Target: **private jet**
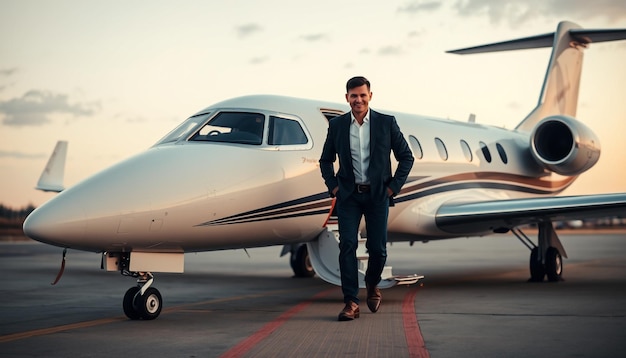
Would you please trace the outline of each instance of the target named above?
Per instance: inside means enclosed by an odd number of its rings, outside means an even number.
[[[138,280],[124,295],[122,308],[129,319],[151,320],[158,317],[163,306],[162,295],[153,285],[155,272],[184,272],[184,253],[281,245],[297,277],[316,274],[328,283],[339,284],[337,223],[332,214],[334,204],[320,176],[319,159],[329,121],[350,109],[344,104],[272,95],[252,95],[222,101],[192,115],[146,151],[110,167],[65,190],[59,165],[64,162],[67,143],[62,143],[49,162],[37,187],[60,193],[32,212],[23,225],[27,237],[65,249],[57,282],[63,271],[66,249],[83,250],[101,254],[101,267]],[[395,116],[416,159],[413,169],[389,213],[389,242],[418,242],[512,232],[530,249],[530,279],[534,281],[560,281],[566,252],[554,228],[554,222],[626,214],[626,193],[557,197],[600,159],[600,141],[590,128],[576,117],[583,53],[590,43],[626,39],[626,29],[585,29],[571,22],[561,22],[553,33],[450,51],[453,55],[547,47],[552,49],[537,106],[512,130],[480,124],[473,120],[464,122],[382,110]],[[390,266],[385,269],[380,287],[416,283],[422,275],[393,276]],[[531,224],[538,228],[536,244],[521,230]],[[367,253],[364,247],[359,250],[361,275],[366,271]],[[363,228],[360,240],[368,235]]]

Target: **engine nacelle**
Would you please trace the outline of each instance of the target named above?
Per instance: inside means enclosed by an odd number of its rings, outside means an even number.
[[[598,161],[600,154],[600,142],[596,135],[584,124],[572,117],[564,115],[557,115],[544,118],[536,125],[531,134],[530,141],[532,155],[537,162],[547,169],[561,175],[577,175],[591,168]]]

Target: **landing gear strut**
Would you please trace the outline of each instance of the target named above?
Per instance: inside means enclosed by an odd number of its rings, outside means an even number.
[[[123,308],[124,312],[129,319],[134,320],[142,319],[147,320],[152,320],[157,318],[161,311],[163,303],[161,294],[157,289],[151,286],[154,279],[153,275],[149,272],[145,273],[138,273],[122,271],[122,274],[134,277],[138,277],[137,282],[137,286],[132,287],[127,290],[124,296],[123,303]]]
[[[542,282],[546,276],[548,281],[553,282],[562,281],[563,265],[562,257],[568,257],[550,221],[538,223],[538,245],[536,245],[518,228],[514,228],[512,231],[522,243],[531,250],[529,265],[530,269],[530,277],[529,281],[536,282]]]

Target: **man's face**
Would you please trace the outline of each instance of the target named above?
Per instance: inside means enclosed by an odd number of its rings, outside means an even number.
[[[365,114],[368,110],[368,104],[371,99],[372,95],[367,86],[368,85],[364,85],[350,89],[346,95],[346,99],[350,106],[354,114]]]

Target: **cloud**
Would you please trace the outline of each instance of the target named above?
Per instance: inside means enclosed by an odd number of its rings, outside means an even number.
[[[240,38],[244,38],[260,32],[262,31],[262,27],[257,24],[251,23],[249,24],[248,24],[237,26],[235,30]]]
[[[35,154],[27,153],[16,151],[8,151],[0,150],[0,158],[6,158],[27,159],[39,159],[46,158],[46,154],[41,153],[39,154]]]
[[[396,46],[388,45],[390,46],[385,46],[380,48],[377,52],[378,55],[385,56],[389,56],[402,55],[404,51],[403,50],[401,46]]]
[[[0,113],[4,113],[5,117],[2,122],[4,125],[15,126],[32,126],[41,125],[50,122],[49,115],[56,113],[70,114],[76,116],[89,116],[94,114],[100,107],[99,103],[82,103],[70,104],[67,95],[54,93],[47,91],[32,90],[25,93],[21,98],[15,98],[5,101],[0,101]]]
[[[528,21],[537,17],[544,16],[559,17],[565,19],[571,18],[579,21],[597,18],[604,18],[610,23],[626,18],[626,2],[622,0],[597,0],[592,3],[586,0],[545,0],[541,1],[529,0],[511,0],[507,1],[491,0],[460,0],[452,7],[462,16],[482,16],[487,15],[491,23],[496,24],[503,22],[514,28],[523,25]]]
[[[267,62],[269,59],[269,57],[265,56],[263,57],[255,57],[251,59],[250,59],[249,63],[255,65],[261,64]]]
[[[16,68],[7,68],[3,69],[0,69],[0,78],[7,78],[11,76],[16,73],[18,69]],[[3,92],[7,87],[8,86],[4,84],[0,84],[0,92]]]
[[[521,105],[521,103],[517,101],[511,101],[506,104],[506,106],[507,108],[517,111],[525,109],[525,107]]]
[[[11,68],[7,69],[0,69],[0,76],[7,77],[11,76],[12,75],[17,72],[17,68]]]
[[[148,118],[147,118],[143,116],[134,114],[130,114],[126,112],[118,112],[109,117],[114,120],[119,121],[130,124],[144,123],[148,122]]]
[[[328,40],[328,36],[326,34],[322,33],[317,33],[319,34],[314,34],[302,35],[298,38],[305,40],[303,41],[312,42],[316,42],[324,40]]]
[[[414,30],[410,32],[406,35],[410,38],[418,38],[423,36],[426,32],[427,31],[421,30]]]
[[[419,0],[415,0],[408,3],[404,6],[399,7],[396,11],[403,13],[415,14],[421,12],[431,12],[436,10],[440,8],[442,4],[438,1]]]

